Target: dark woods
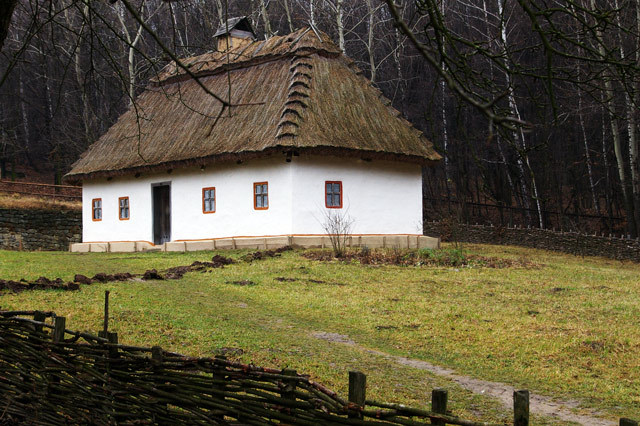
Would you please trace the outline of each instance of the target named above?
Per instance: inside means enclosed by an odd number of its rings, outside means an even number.
[[[464,221],[637,235],[640,224],[640,179],[637,126],[640,2],[621,0],[518,1],[514,0],[243,0],[190,0],[167,2],[159,0],[120,0],[115,2],[84,0],[19,0],[11,13],[11,0],[0,5],[0,40],[4,23],[9,23],[0,61],[0,168],[3,179],[10,179],[17,165],[25,165],[59,182],[71,163],[128,108],[136,108],[134,99],[169,60],[169,52],[183,58],[215,49],[214,32],[227,17],[248,15],[259,37],[286,33],[310,24],[333,38],[409,120],[426,133],[445,157],[439,166],[424,170],[425,218],[446,218]]]

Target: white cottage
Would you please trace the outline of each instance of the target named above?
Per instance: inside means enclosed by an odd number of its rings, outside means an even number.
[[[71,246],[73,251],[132,251],[159,247],[165,250],[191,250],[230,247],[273,247],[292,243],[304,246],[328,245],[323,226],[328,214],[352,218],[352,245],[408,247],[434,246],[438,241],[422,236],[422,167],[441,159],[428,139],[403,118],[326,35],[307,28],[288,35],[257,41],[246,19],[235,19],[217,33],[219,50],[183,60],[205,88],[174,64],[169,64],[137,99],[136,108],[129,109],[74,165],[66,180],[83,183],[83,243]],[[231,107],[225,108],[207,90],[227,100],[231,95]]]

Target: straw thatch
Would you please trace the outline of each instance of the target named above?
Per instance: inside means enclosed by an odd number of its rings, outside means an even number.
[[[343,55],[327,35],[306,28],[285,36],[279,36],[234,47],[226,52],[214,52],[186,59],[184,63],[210,91],[228,101],[230,92],[232,107],[226,108],[174,63],[168,65],[139,97],[134,107],[124,114],[74,165],[67,178],[73,181],[89,178],[204,164],[216,161],[240,160],[284,153],[314,153],[372,159],[387,159],[427,164],[441,159],[430,142],[394,109],[380,91],[372,86],[350,59]]]

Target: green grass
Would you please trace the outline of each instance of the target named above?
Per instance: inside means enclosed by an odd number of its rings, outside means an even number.
[[[225,348],[242,348],[242,360],[266,366],[293,367],[346,395],[347,370],[358,369],[368,374],[368,398],[425,406],[433,386],[450,388],[451,411],[464,418],[506,422],[511,414],[490,398],[471,394],[454,383],[419,370],[400,366],[369,352],[366,348],[428,361],[477,378],[500,381],[551,396],[576,398],[610,416],[639,417],[640,391],[640,265],[596,258],[583,258],[530,249],[476,245],[465,249],[481,255],[532,261],[543,266],[532,269],[518,268],[410,267],[312,261],[302,257],[299,252],[285,252],[282,257],[230,266],[207,273],[190,273],[180,280],[98,284],[82,287],[79,292],[43,291],[0,294],[1,309],[44,309],[68,316],[68,328],[97,331],[101,326],[104,289],[111,290],[111,325],[124,344],[156,345],[190,355],[209,355]],[[152,268],[160,269],[210,258],[212,253],[172,253],[94,254],[0,252],[0,279],[34,279],[41,275],[71,279],[75,273],[90,275],[99,272],[140,272]],[[311,336],[315,330],[349,335],[359,346],[327,342]],[[536,424],[561,424],[550,419],[536,419]],[[239,286],[232,282],[250,280],[257,285]],[[237,258],[246,252],[219,252]],[[277,281],[278,276],[297,281]]]

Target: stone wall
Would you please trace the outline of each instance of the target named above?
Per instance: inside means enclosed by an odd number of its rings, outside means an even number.
[[[7,250],[69,250],[69,243],[81,242],[82,226],[82,216],[81,211],[62,210],[58,211],[17,209],[8,209],[0,208],[0,249]]]
[[[440,236],[443,241],[455,241],[485,244],[513,245],[558,251],[583,256],[600,256],[620,260],[629,260],[640,263],[640,240],[632,239],[581,234],[573,232],[561,232],[549,230],[499,227],[461,224],[444,222],[424,222],[424,234],[430,236]]]

